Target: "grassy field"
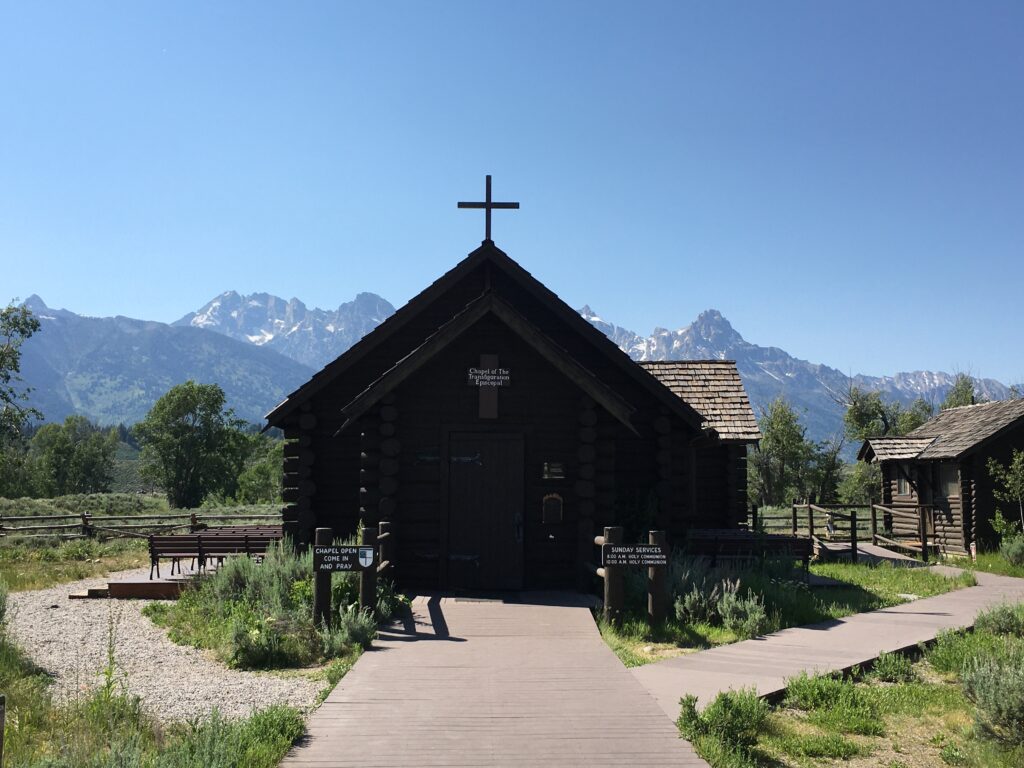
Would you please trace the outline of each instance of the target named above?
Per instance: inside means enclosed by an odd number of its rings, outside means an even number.
[[[149,565],[146,541],[136,539],[117,539],[101,542],[91,539],[80,539],[62,542],[50,540],[17,540],[12,537],[0,543],[0,576],[12,591],[39,589],[81,579],[106,575],[112,572]]]
[[[929,768],[946,765],[973,768],[1016,768],[1024,763],[1024,682],[1019,665],[1024,656],[1024,606],[989,612],[973,633],[946,633],[916,658],[888,654],[881,657],[872,671],[843,678],[831,675],[814,677],[802,676],[790,680],[785,700],[773,707],[759,700],[753,691],[722,694],[700,714],[685,700],[679,724],[682,734],[693,741],[701,754],[714,768],[746,768],[756,766],[825,766],[838,764],[867,768]]]
[[[907,593],[925,598],[975,584],[973,574],[965,573],[955,578],[948,578],[926,569],[897,568],[887,565],[875,566],[829,563],[812,565],[810,572],[844,582],[845,587],[811,587],[753,574],[739,576],[763,596],[769,615],[767,631],[776,631],[787,627],[804,625],[887,607],[907,602]],[[674,618],[657,627],[649,627],[641,616],[632,615],[618,629],[599,622],[604,639],[626,666],[638,666],[672,656],[733,642],[742,639],[735,631],[703,622],[682,622]]]

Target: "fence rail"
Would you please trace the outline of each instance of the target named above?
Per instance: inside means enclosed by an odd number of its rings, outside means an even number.
[[[794,502],[788,511],[774,510],[767,512],[752,508],[747,528],[768,533],[788,532],[795,536],[809,537],[819,548],[831,543],[850,543],[851,560],[856,563],[860,552],[859,543],[870,540],[873,545],[881,544],[905,549],[917,554],[927,563],[930,551],[936,543],[927,539],[934,510],[926,505],[918,505],[913,510],[896,508],[875,504],[819,504]],[[904,521],[917,530],[914,538],[900,537],[891,532],[893,520]]]
[[[93,515],[87,512],[78,514],[35,516],[24,515],[0,516],[0,537],[73,539],[82,538],[145,538],[151,533],[164,533],[178,529],[196,532],[207,528],[209,523],[228,523],[260,520],[281,521],[281,513],[246,513],[206,515],[202,513],[171,513],[164,515]]]

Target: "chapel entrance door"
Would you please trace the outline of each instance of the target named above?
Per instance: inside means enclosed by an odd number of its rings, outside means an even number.
[[[511,590],[523,588],[523,539],[524,495],[523,437],[519,433],[451,433],[448,454],[448,580],[450,588],[474,590]]]

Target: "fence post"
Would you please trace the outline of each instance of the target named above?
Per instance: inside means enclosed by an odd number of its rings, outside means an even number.
[[[377,595],[377,565],[383,560],[379,560],[373,566],[360,572],[359,597],[360,608],[364,610],[368,608],[376,618]],[[367,546],[375,546],[377,542],[377,528],[364,527],[361,532],[360,544]]]
[[[194,512],[190,512],[190,518],[189,529],[190,533],[195,533],[198,529],[198,515]]]
[[[91,517],[89,512],[81,512],[82,528],[82,535],[88,537],[92,537],[94,533],[91,523]]]
[[[851,509],[850,513],[851,535],[851,562],[855,565],[858,561],[857,515],[857,514],[855,509]]]
[[[806,506],[808,514],[808,519],[809,539],[813,540],[815,536],[815,530],[813,516],[813,510],[810,504],[807,504]]]
[[[758,530],[758,506],[755,504],[751,504],[751,531],[753,532]]]
[[[871,539],[873,545],[877,545],[877,510],[874,504],[869,501],[869,508],[871,516]]]
[[[797,535],[798,527],[798,513],[797,508],[795,502],[791,505],[792,517],[792,534],[794,537]]]
[[[331,621],[331,585],[332,573],[328,571],[323,573],[314,572],[313,620],[316,626],[329,626]],[[315,545],[332,545],[333,533],[331,528],[316,528],[314,540]]]
[[[924,506],[919,506],[919,526],[922,555],[923,562],[927,563],[929,559],[927,535],[926,515],[927,513]]]
[[[391,522],[387,521],[381,521],[378,526],[379,552],[379,564],[392,561],[394,549],[392,540],[394,536]],[[389,574],[393,569],[393,564],[388,569]]]
[[[621,625],[624,605],[624,577],[622,566],[606,566],[604,580],[604,617],[606,621],[617,626]],[[618,526],[604,528],[604,540],[606,544],[621,544],[623,537],[623,528]]]
[[[665,567],[648,567],[648,618],[651,626],[657,625],[665,620],[667,612],[668,595],[667,591]],[[665,548],[667,544],[666,531],[649,531],[648,544]]]

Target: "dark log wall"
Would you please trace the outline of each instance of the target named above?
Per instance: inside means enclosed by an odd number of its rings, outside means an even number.
[[[527,587],[573,586],[580,583],[578,563],[597,558],[592,536],[607,524],[633,524],[638,535],[649,527],[666,528],[678,540],[688,528],[731,526],[746,516],[746,447],[701,440],[694,448],[695,429],[672,413],[637,378],[611,363],[600,347],[611,345],[602,335],[574,328],[544,299],[537,299],[486,263],[436,299],[379,345],[356,353],[349,370],[321,386],[282,422],[287,440],[285,451],[285,527],[301,543],[307,543],[314,526],[331,526],[339,537],[353,534],[361,518],[371,524],[388,519],[395,521],[397,578],[409,587],[436,587],[444,571],[447,542],[442,463],[447,460],[446,430],[482,429],[523,433],[525,454],[524,574]],[[496,318],[485,317],[342,433],[343,407],[490,286],[601,381],[638,409],[633,418],[639,435],[626,428]],[[511,369],[512,385],[498,390],[499,418],[480,419],[478,390],[466,383],[466,368],[480,364],[480,354],[498,354],[500,366]],[[542,522],[542,499],[552,492],[564,497],[564,514],[561,523]],[[565,480],[542,479],[543,462],[559,462],[565,467]]]
[[[1013,449],[1024,450],[1024,423],[983,447],[971,456],[974,475],[976,501],[974,522],[979,550],[991,548],[996,544],[996,536],[990,524],[998,507],[1005,518],[1019,521],[1020,513],[1016,507],[996,499],[994,493],[995,487],[987,467],[988,458],[993,458],[1005,467],[1011,461]]]
[[[962,497],[965,478],[961,471],[959,478],[960,496],[945,497],[939,483],[939,466],[950,462],[927,461],[923,462],[906,462],[912,482],[906,494],[898,494],[898,483],[899,471],[895,462],[883,462],[883,504],[899,510],[916,516],[920,505],[931,507],[933,523],[932,537],[941,551],[961,554],[967,552],[965,538],[968,534],[965,527]],[[892,529],[896,538],[919,541],[919,531],[915,517],[909,518],[897,517],[892,520]]]
[[[525,466],[524,572],[526,587],[577,585],[581,510],[599,523],[596,501],[597,437],[607,415],[589,401],[578,387],[571,383],[495,318],[485,318],[400,386],[396,392],[401,407],[399,423],[403,445],[397,495],[398,579],[411,586],[437,586],[447,545],[442,524],[448,510],[443,509],[442,464],[446,459],[448,430],[516,432],[524,434]],[[511,385],[498,390],[498,419],[479,419],[479,390],[466,383],[467,368],[480,364],[480,354],[497,354],[500,366],[511,370]],[[564,502],[562,522],[545,524],[542,519],[542,499],[547,493],[560,493]],[[566,474],[563,480],[542,478],[544,462],[561,463]]]

